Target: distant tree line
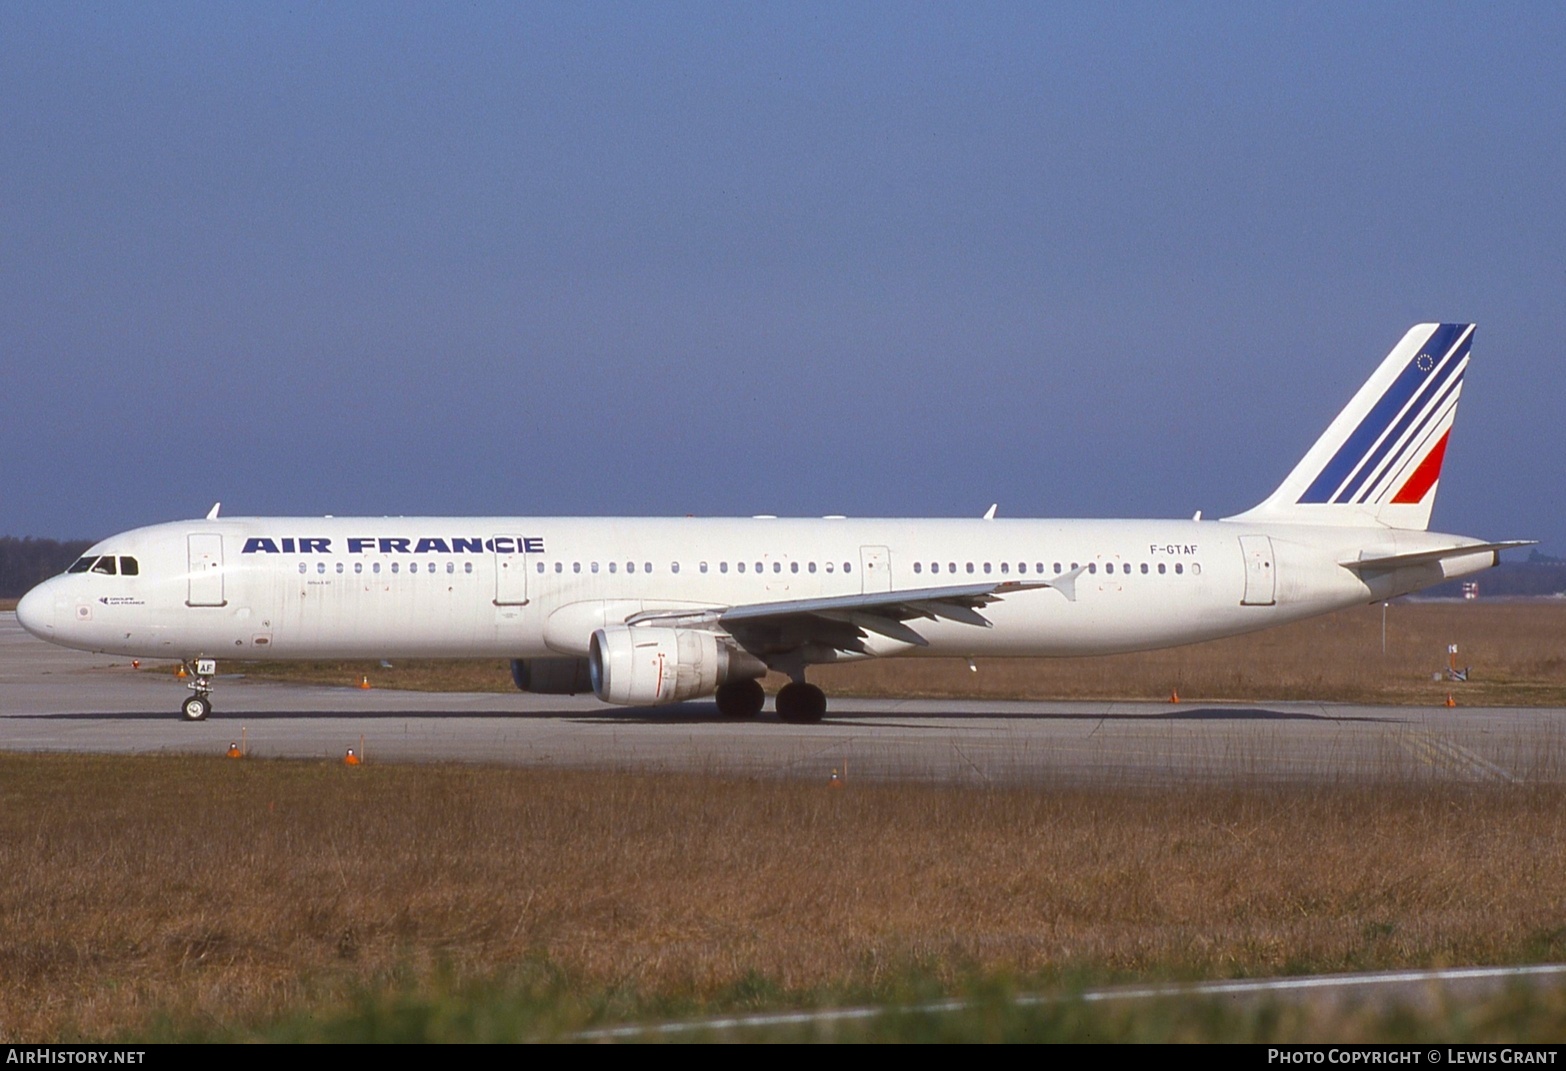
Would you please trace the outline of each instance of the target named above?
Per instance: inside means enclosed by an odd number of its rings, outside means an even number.
[[[1505,562],[1468,579],[1478,583],[1479,597],[1512,596],[1544,596],[1566,593],[1566,561],[1539,553],[1535,550],[1525,562]],[[1461,597],[1463,580],[1445,583],[1425,590],[1415,597]]]
[[[92,541],[64,541],[26,537],[0,536],[0,598],[16,599],[37,583],[61,572],[91,545]]]

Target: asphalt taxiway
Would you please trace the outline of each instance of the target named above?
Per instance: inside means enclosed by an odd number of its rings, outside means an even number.
[[[336,759],[361,746],[368,761],[480,761],[510,764],[679,770],[731,775],[861,779],[913,778],[954,783],[1081,783],[1148,786],[1242,780],[1336,782],[1403,779],[1512,783],[1566,780],[1566,712],[1560,709],[1387,707],[1305,702],[1228,703],[1045,702],[831,699],[828,718],[817,725],[784,725],[769,712],[753,722],[724,720],[709,700],[651,709],[613,707],[589,697],[409,692],[246,681],[238,664],[215,684],[215,713],[204,723],[183,722],[176,710],[186,691],[164,665],[136,670],[126,658],[67,651],[34,639],[6,612],[0,615],[0,750],[220,754],[239,741],[255,756]]]

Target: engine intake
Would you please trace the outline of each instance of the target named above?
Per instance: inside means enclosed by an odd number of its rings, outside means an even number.
[[[690,629],[614,626],[597,630],[592,636],[588,661],[593,690],[601,700],[622,705],[647,705],[676,702],[709,695],[727,681],[761,677],[766,671],[765,664],[746,652],[729,647],[714,633]]]

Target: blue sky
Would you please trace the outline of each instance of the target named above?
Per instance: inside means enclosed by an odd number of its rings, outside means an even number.
[[[993,500],[1010,516],[1217,516],[1266,496],[1410,323],[1435,319],[1480,323],[1433,522],[1441,529],[1490,538],[1533,537],[1566,554],[1560,337],[1566,305],[1566,7],[1556,4],[571,4],[4,4],[0,22],[0,533],[80,538],[202,513],[219,498],[229,513],[979,515]]]

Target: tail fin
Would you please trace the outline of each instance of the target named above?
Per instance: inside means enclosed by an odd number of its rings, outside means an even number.
[[[1274,493],[1255,508],[1228,519],[1427,530],[1448,437],[1453,420],[1474,333],[1474,324],[1420,324],[1411,328]]]

